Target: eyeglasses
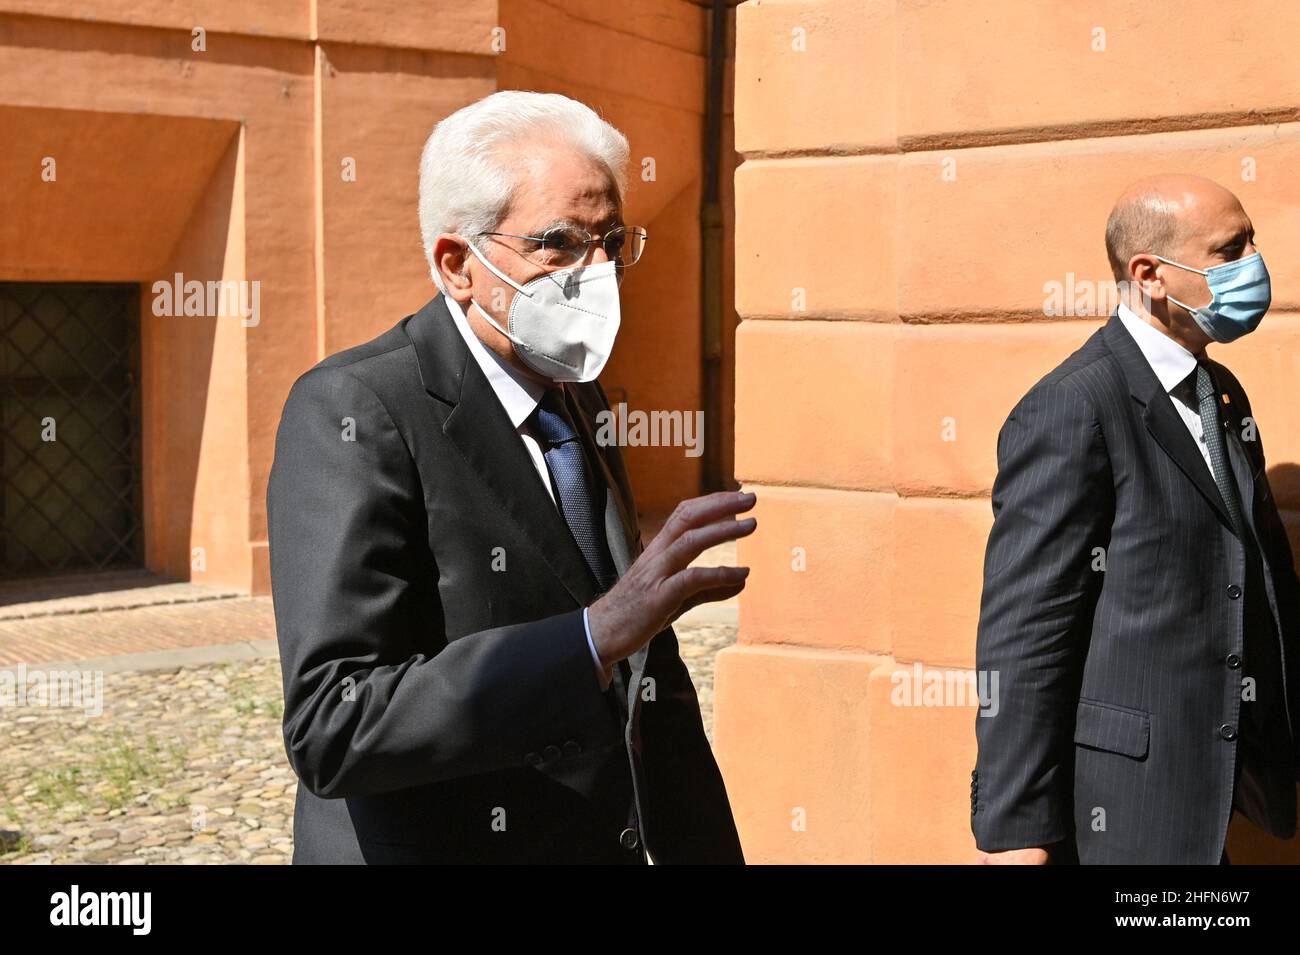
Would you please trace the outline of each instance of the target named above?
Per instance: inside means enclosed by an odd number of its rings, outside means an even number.
[[[594,235],[587,230],[576,226],[561,225],[549,228],[539,236],[520,235],[500,232],[481,232],[479,236],[501,236],[525,240],[536,244],[536,248],[528,251],[544,251],[546,263],[561,266],[568,265],[584,260],[593,245],[600,242],[608,259],[623,267],[635,264],[643,253],[648,237],[645,228],[620,226],[607,231],[602,235]]]

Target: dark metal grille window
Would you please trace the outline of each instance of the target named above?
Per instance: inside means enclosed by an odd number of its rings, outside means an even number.
[[[139,300],[137,287],[99,284],[0,283],[0,574],[8,577],[142,565],[139,364]]]

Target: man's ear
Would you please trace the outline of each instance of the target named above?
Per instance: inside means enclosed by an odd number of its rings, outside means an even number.
[[[433,249],[433,257],[448,294],[459,301],[463,298],[468,300],[471,281],[466,269],[466,259],[468,255],[465,240],[459,236],[444,232],[436,238]]]
[[[1166,297],[1166,289],[1163,281],[1157,273],[1157,267],[1162,263],[1152,255],[1143,253],[1132,257],[1128,263],[1130,280],[1133,287],[1143,298],[1146,302],[1161,301]]]

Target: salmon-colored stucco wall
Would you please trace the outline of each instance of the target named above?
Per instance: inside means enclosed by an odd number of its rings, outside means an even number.
[[[750,861],[969,862],[975,855],[969,824],[969,781],[974,759],[974,706],[892,706],[896,669],[971,668],[998,430],[1019,395],[1087,338],[1105,316],[1044,317],[1045,283],[1110,279],[1102,238],[1106,217],[1122,186],[1144,174],[1180,169],[1213,177],[1240,195],[1269,258],[1275,298],[1268,320],[1250,339],[1215,352],[1247,386],[1268,448],[1271,480],[1293,534],[1300,541],[1300,409],[1294,395],[1300,376],[1300,197],[1292,175],[1300,156],[1300,67],[1291,47],[1300,32],[1300,7],[1286,0],[1253,4],[1251,15],[1233,18],[1228,49],[1221,4],[1207,0],[1102,0],[1084,5],[1033,0],[753,0],[737,8],[736,143],[745,160],[736,174],[736,301],[742,320],[737,337],[736,477],[759,494],[759,532],[740,543],[741,561],[754,567],[741,601],[740,642],[718,660],[715,742]],[[1233,860],[1300,859],[1300,842],[1280,843],[1243,824],[1229,838]]]

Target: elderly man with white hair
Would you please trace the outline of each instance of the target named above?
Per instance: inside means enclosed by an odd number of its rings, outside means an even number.
[[[439,295],[374,340],[326,359],[297,379],[284,408],[267,495],[271,576],[285,695],[283,726],[288,757],[300,780],[294,819],[295,863],[545,862],[550,863],[740,863],[743,859],[725,788],[702,727],[697,698],[670,624],[690,606],[731,597],[743,589],[747,568],[690,566],[705,548],[752,533],[753,494],[721,493],[684,501],[644,550],[619,449],[595,441],[597,415],[610,407],[596,379],[610,354],[620,320],[619,283],[646,247],[647,233],[622,221],[628,141],[588,107],[563,96],[513,91],[496,93],[443,119],[427,139],[420,166],[419,215],[424,245]]]

